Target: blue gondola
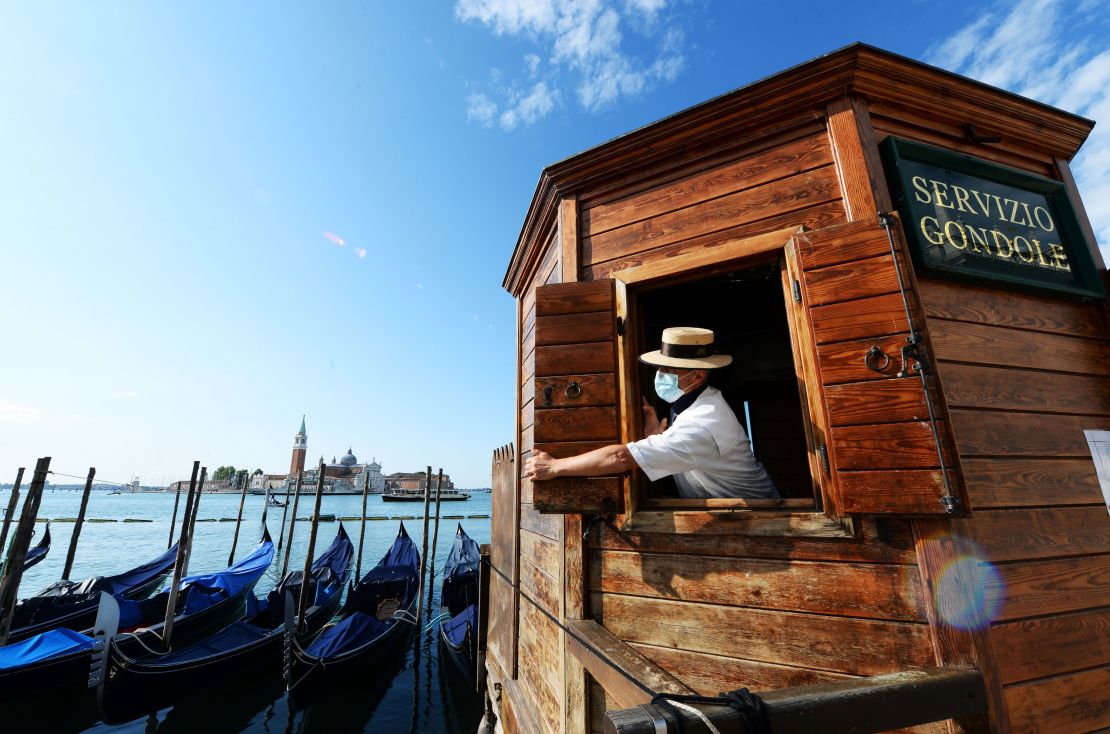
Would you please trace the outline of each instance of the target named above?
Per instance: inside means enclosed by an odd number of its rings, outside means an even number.
[[[444,568],[444,579],[440,597],[441,618],[446,617],[440,626],[441,649],[445,650],[454,665],[471,681],[475,680],[476,670],[475,663],[477,640],[478,591],[480,552],[478,544],[466,534],[460,523],[457,528],[452,547]]]
[[[66,629],[53,629],[0,649],[0,699],[5,717],[22,718],[27,715],[41,715],[44,698],[58,699],[62,703],[80,708],[92,700],[85,696],[93,653],[101,644],[90,635]],[[273,559],[274,547],[268,532],[264,532],[262,541],[250,555],[220,573],[190,576],[181,581],[174,622],[173,639],[175,645],[190,645],[239,619],[245,613],[246,599]],[[148,600],[136,601],[103,596],[119,605],[118,623],[124,635],[112,643],[130,656],[137,657],[156,651],[160,647],[168,590]]]
[[[402,522],[393,545],[379,563],[351,588],[336,623],[328,627],[307,647],[293,645],[293,670],[290,688],[300,703],[309,699],[329,681],[349,679],[383,669],[383,657],[401,653],[396,649],[402,640],[410,639],[413,626],[411,620],[418,593],[420,553],[408,535]]]
[[[50,550],[51,542],[50,523],[47,521],[43,536],[37,544],[29,549],[26,554],[23,567],[25,571],[45,559]]]
[[[123,652],[113,643],[109,644],[106,672],[98,687],[98,709],[105,722],[123,722],[170,704],[186,693],[195,693],[236,676],[279,678],[281,656],[287,632],[293,628],[293,615],[297,598],[302,591],[302,571],[288,573],[265,599],[259,600],[253,595],[248,597],[248,617],[191,646],[177,646],[166,655],[136,659]],[[307,592],[313,600],[295,637],[303,643],[309,642],[335,614],[349,577],[354,545],[341,524],[332,545],[313,563]]]
[[[9,642],[17,642],[56,628],[65,628],[77,631],[90,629],[96,617],[101,591],[123,599],[137,600],[146,598],[160,583],[173,567],[177,552],[176,543],[162,555],[145,564],[120,574],[106,577],[93,577],[80,581],[59,580],[44,589],[39,594],[20,601],[16,606]]]

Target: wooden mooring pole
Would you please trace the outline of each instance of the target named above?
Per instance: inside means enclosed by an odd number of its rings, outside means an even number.
[[[167,542],[167,549],[171,547],[173,542],[174,533],[180,500],[182,483],[178,480],[173,513],[171,519],[171,525]]]
[[[429,517],[429,509],[432,471],[432,467],[428,466],[426,472],[423,512],[422,550],[420,559],[419,580],[417,600],[416,631],[419,640],[423,616],[423,594],[427,564]]]
[[[207,468],[202,465],[196,488],[195,496],[191,513],[186,511],[185,515],[189,525],[189,529],[188,544],[185,550],[185,559],[182,577],[187,576],[191,559],[192,545],[199,508],[207,473]]]
[[[242,484],[241,495],[231,549],[229,555],[228,566],[232,566],[243,514],[247,489],[247,478],[245,474]]]
[[[325,463],[321,460],[319,466],[314,511],[312,517],[308,547],[306,552],[300,590],[298,597],[298,604],[297,625],[299,630],[303,624],[305,611],[308,606],[309,586],[311,575],[311,567],[314,555],[314,548],[316,541],[320,516],[321,505],[324,482],[325,468]]]
[[[91,467],[88,474],[79,510],[72,533],[64,567],[61,577],[65,581],[70,578],[80,534],[83,526],[94,477],[96,472],[95,467]]]
[[[288,569],[291,548],[292,548],[295,525],[297,518],[296,514],[298,509],[303,472],[298,472],[294,494],[292,515],[289,521],[289,537],[286,547],[280,576],[284,577]],[[287,497],[286,504],[288,509],[288,495]]]
[[[369,475],[366,471],[364,474],[364,484],[362,502],[361,523],[359,544],[356,563],[355,584],[361,579],[361,563],[363,555],[363,550],[366,526],[367,505],[369,482]]]
[[[436,551],[438,540],[438,533],[440,521],[441,489],[443,477],[443,470],[439,467],[436,485],[435,506],[435,515],[433,537],[429,561],[429,576],[427,600],[427,607],[431,616],[432,605],[435,582],[435,563]]]
[[[288,489],[286,486],[285,498],[280,530],[279,531],[279,539],[277,548],[280,552],[283,546],[286,519],[289,509],[290,499]]]
[[[7,509],[0,532],[0,553],[4,553],[6,540],[8,535],[11,522],[14,515],[20,493],[20,489],[25,470],[25,467],[20,467],[17,472],[17,476],[9,500]]]
[[[199,498],[198,483],[198,472],[200,468],[200,461],[195,461],[192,470],[189,489],[178,544],[178,548],[169,591],[165,613],[162,640],[162,652],[168,651],[170,647],[173,624],[176,613],[176,606],[181,579],[185,577],[189,551],[192,539],[192,525],[191,520],[194,516],[194,506]]]
[[[51,458],[45,457],[38,460],[9,551],[0,574],[0,647],[6,645],[15,611],[18,595],[18,590],[24,569],[24,565],[50,464]]]

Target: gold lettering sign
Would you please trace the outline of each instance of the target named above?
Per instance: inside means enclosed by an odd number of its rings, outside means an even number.
[[[916,267],[933,274],[998,282],[1028,289],[1046,289],[1086,298],[1104,298],[1102,287],[1067,193],[1060,182],[913,142],[889,138],[881,146],[889,182],[900,212]]]

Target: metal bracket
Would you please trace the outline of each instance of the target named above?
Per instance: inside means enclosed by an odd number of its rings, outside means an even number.
[[[550,406],[554,387],[553,385],[548,385],[543,388],[543,399],[542,406]]]
[[[796,278],[792,284],[792,292],[793,298],[796,303],[802,303],[802,296],[801,292],[800,283]]]
[[[962,502],[959,497],[948,495],[941,498],[942,505],[943,505],[947,514],[963,514],[963,507]]]
[[[921,339],[919,334],[914,331],[907,336],[906,342],[901,349],[901,367],[897,375],[901,378],[910,377],[927,371],[928,366],[921,352]]]
[[[831,469],[827,446],[824,442],[816,446],[816,448],[823,471],[827,475],[831,475]]]
[[[618,336],[624,336],[625,332],[625,326],[623,317],[618,316],[616,320],[616,332]]]

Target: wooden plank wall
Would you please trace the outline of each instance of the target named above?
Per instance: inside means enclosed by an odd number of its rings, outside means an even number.
[[[703,158],[683,161],[681,166],[671,170],[639,171],[624,181],[613,182],[603,190],[580,193],[579,200],[582,280],[605,278],[612,272],[655,260],[709,248],[721,243],[792,226],[822,227],[846,219],[824,123],[811,117],[790,130],[726,151],[706,151]]]
[[[560,281],[560,251],[553,231],[545,246],[538,268],[522,298],[521,319],[522,349],[521,390],[520,482],[519,581],[521,591],[557,618],[561,616],[562,605],[563,519],[561,515],[542,515],[532,508],[532,483],[523,476],[524,461],[530,456],[534,437],[535,320],[535,287]],[[564,685],[561,667],[561,631],[530,603],[522,598],[519,605],[518,671],[521,685],[518,690],[526,692],[527,700],[513,702],[516,707],[529,706],[531,714],[543,732],[562,731]]]
[[[1110,429],[1110,341],[1102,307],[931,280],[919,280],[944,392],[950,411],[974,516],[953,524],[977,545],[988,602],[998,599],[989,635],[1011,722],[1014,731],[1090,731],[1110,724],[1110,525],[1082,429]]]
[[[1110,427],[1110,336],[1104,307],[919,278],[920,295],[974,515],[951,525],[975,543],[983,562],[980,573],[999,603],[988,636],[1013,731],[1088,731],[1110,726],[1110,526],[1082,429]],[[870,103],[871,120],[879,140],[892,135],[940,146],[1056,179],[1060,176],[1052,155],[1005,142],[990,144],[971,144],[956,121],[923,120],[908,109],[888,102]]]
[[[664,669],[698,691],[709,695],[747,685],[756,691],[879,673],[935,662],[909,525],[902,520],[865,520],[860,538],[828,539],[621,533],[610,527],[595,527],[588,538],[589,615]],[[654,176],[643,176],[613,190],[579,193],[582,278],[597,279],[622,269],[786,226],[804,225],[817,229],[844,222],[846,217],[825,124],[811,119],[794,130]],[[594,684],[590,694],[592,726],[597,726],[604,695]]]

